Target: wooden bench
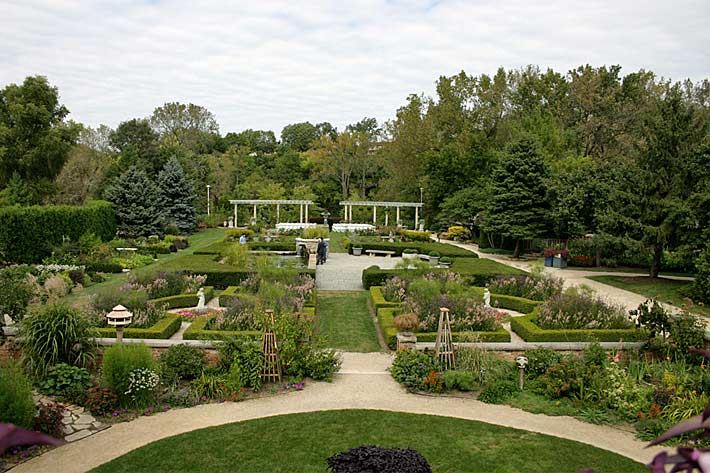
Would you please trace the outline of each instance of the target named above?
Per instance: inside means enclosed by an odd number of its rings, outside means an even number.
[[[370,256],[373,256],[378,255],[383,256],[390,257],[396,253],[394,251],[380,250],[366,250],[365,253],[366,253]]]

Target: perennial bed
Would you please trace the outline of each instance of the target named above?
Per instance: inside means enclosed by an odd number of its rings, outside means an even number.
[[[643,341],[647,339],[648,335],[645,331],[634,328],[624,329],[543,329],[536,324],[537,312],[534,312],[523,317],[518,317],[511,319],[511,329],[527,342],[622,342]]]

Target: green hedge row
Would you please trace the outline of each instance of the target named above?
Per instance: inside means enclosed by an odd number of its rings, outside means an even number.
[[[175,314],[165,314],[156,324],[148,328],[124,328],[124,338],[148,339],[168,339],[179,330],[182,322],[181,317]],[[116,338],[116,328],[98,328],[100,338]]]
[[[237,331],[211,330],[205,329],[214,315],[196,318],[188,328],[183,335],[183,339],[196,340],[220,340],[224,341],[236,338],[243,338],[251,340],[260,340],[262,336],[262,331]],[[315,316],[315,307],[305,307],[303,311],[304,316],[314,320]]]
[[[269,242],[263,241],[254,241],[248,243],[249,249],[255,251],[296,251],[296,247],[295,240],[291,241],[273,241]]]
[[[383,294],[381,286],[371,286],[369,289],[370,293],[370,297],[373,304],[376,309],[390,307],[396,307],[400,304],[395,302],[390,302],[386,300]]]
[[[123,268],[120,264],[111,262],[92,262],[86,266],[86,271],[91,272],[114,273],[123,273]]]
[[[221,293],[219,297],[221,307],[229,307],[234,305],[239,298],[256,298],[256,295],[246,292],[239,286],[230,286]],[[317,301],[317,291],[314,289],[312,293],[311,298],[305,301],[304,307],[310,307],[315,308]]]
[[[182,294],[149,300],[150,302],[159,307],[163,306],[165,310],[180,308],[196,307],[199,300],[198,294],[194,293]],[[205,301],[207,302],[214,298],[214,288],[210,286],[206,286],[204,289],[205,297]]]
[[[247,279],[251,273],[249,271],[241,270],[234,270],[226,266],[224,270],[211,270],[203,271],[190,269],[186,269],[181,272],[188,274],[193,274],[204,275],[207,277],[206,284],[217,289],[226,289],[231,286],[239,286],[241,282]],[[315,270],[302,269],[297,272],[300,274],[307,274],[314,278],[316,274]]]
[[[541,303],[541,302],[519,297],[499,294],[491,294],[491,305],[493,306],[515,311],[524,314],[528,314],[535,310]],[[481,298],[483,291],[481,287]]]
[[[511,328],[527,342],[620,342],[643,341],[647,339],[648,335],[645,331],[636,329],[587,329],[567,330],[559,329],[551,330],[543,329],[535,323],[536,317],[536,312],[523,317],[511,318]]]
[[[110,203],[103,201],[94,201],[82,206],[14,206],[0,208],[0,260],[16,263],[39,263],[44,258],[51,255],[52,247],[61,244],[65,237],[75,241],[85,234],[92,233],[104,241],[112,240],[116,231],[116,220],[115,213]]]
[[[476,253],[451,245],[433,242],[428,243],[420,242],[395,242],[379,241],[355,240],[348,243],[346,247],[349,253],[352,253],[352,246],[363,248],[363,250],[376,250],[393,251],[396,256],[401,256],[404,250],[409,248],[416,249],[421,254],[428,254],[432,252],[437,252],[443,257],[479,258]]]

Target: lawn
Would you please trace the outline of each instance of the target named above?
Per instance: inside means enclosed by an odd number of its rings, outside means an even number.
[[[662,302],[681,307],[686,303],[686,296],[683,295],[683,291],[688,289],[692,283],[688,281],[660,278],[614,276],[605,275],[603,276],[588,276],[588,278],[609,285],[645,296],[651,298],[656,298]],[[710,317],[710,307],[697,305],[693,309],[694,312]]]
[[[215,472],[326,473],[326,458],[345,450],[367,444],[416,449],[425,457],[436,473],[493,472],[523,472],[527,473],[574,472],[584,468],[593,468],[596,473],[612,472],[639,473],[648,471],[644,466],[617,454],[576,442],[531,432],[455,418],[369,410],[343,410],[278,416],[231,424],[199,430],[158,441],[133,451],[94,470],[98,472],[182,472],[205,471]]]
[[[318,297],[317,324],[319,332],[325,337],[329,347],[355,352],[373,352],[381,350],[375,325],[368,308],[368,292],[364,291],[356,292],[339,292],[335,293],[319,292]]]
[[[329,232],[329,251],[333,253],[347,253],[347,249],[345,244],[348,239],[348,234],[343,232]]]
[[[454,258],[451,269],[457,272],[464,274],[499,275],[522,275],[527,273],[524,271],[490,259],[482,258]]]
[[[213,260],[215,256],[205,255],[201,256],[197,255],[193,255],[194,251],[204,248],[214,243],[222,240],[225,236],[225,230],[221,228],[211,228],[194,234],[189,237],[190,246],[188,248],[175,253],[160,255],[158,261],[144,267],[135,270],[131,273],[109,274],[106,281],[91,286],[78,293],[73,293],[66,298],[66,301],[74,305],[83,305],[95,294],[105,289],[114,288],[119,286],[128,280],[129,274],[144,274],[159,271],[172,271],[188,267],[186,263],[192,259],[198,260],[207,265],[207,260]]]

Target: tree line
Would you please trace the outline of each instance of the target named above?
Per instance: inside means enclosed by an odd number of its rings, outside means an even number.
[[[521,252],[520,242],[535,238],[574,238],[594,233],[608,248],[647,255],[652,276],[659,273],[663,252],[672,251],[695,260],[709,239],[710,201],[709,80],[674,82],[644,70],[623,74],[620,66],[596,67],[585,65],[564,73],[532,66],[477,75],[463,73],[437,79],[435,96],[411,94],[388,122],[365,118],[340,130],[326,122],[288,124],[279,135],[269,129],[222,133],[212,112],[196,104],[166,103],[147,117],[126,119],[114,129],[103,125],[93,128],[69,121],[56,89],[43,77],[29,77],[21,84],[10,84],[0,91],[0,201],[5,206],[53,203],[83,204],[91,199],[111,197],[113,188],[130,172],[155,182],[167,166],[172,177],[184,172],[186,199],[198,215],[206,212],[205,186],[210,184],[215,208],[227,211],[229,198],[311,198],[335,215],[343,198],[418,201],[423,188],[427,228],[436,229],[463,223],[485,240]]]

